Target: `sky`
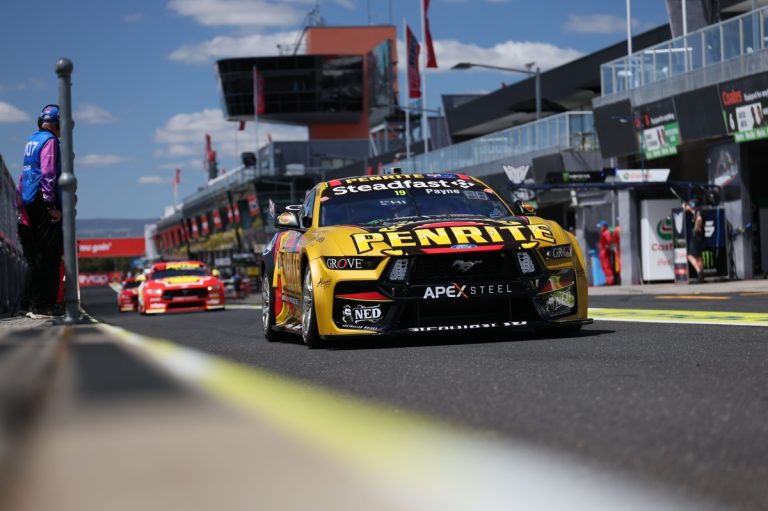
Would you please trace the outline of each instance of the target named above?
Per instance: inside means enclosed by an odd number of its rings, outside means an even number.
[[[392,24],[398,27],[398,54],[403,55],[402,26],[404,18],[421,40],[420,0],[136,0],[117,2],[101,0],[55,1],[3,0],[0,21],[0,154],[16,180],[21,171],[23,147],[36,128],[36,117],[45,104],[59,102],[55,63],[64,56],[73,62],[72,89],[74,129],[75,173],[78,179],[78,217],[83,218],[159,218],[173,201],[172,182],[176,167],[182,169],[178,196],[182,199],[205,184],[207,177],[203,169],[206,132],[211,135],[221,169],[232,169],[240,165],[240,153],[256,149],[256,131],[252,123],[238,133],[237,123],[225,121],[214,62],[222,58],[278,55],[277,44],[292,44],[304,24],[305,16],[317,3],[327,26]],[[478,70],[460,71],[450,69],[456,62],[467,61],[519,68],[534,60],[543,71],[626,39],[626,1],[618,0],[431,0],[429,11],[430,26],[439,68],[428,72],[428,108],[438,108],[441,94],[487,93],[525,77],[514,73]],[[633,1],[632,30],[636,34],[667,22],[665,0]],[[306,128],[262,123],[258,133],[263,145],[269,133],[275,141],[307,139]],[[403,69],[398,70],[401,91],[405,93]]]

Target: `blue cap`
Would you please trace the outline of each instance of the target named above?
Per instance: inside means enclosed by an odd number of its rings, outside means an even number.
[[[38,118],[38,127],[41,127],[43,123],[59,124],[59,106],[54,104],[49,104],[44,107],[40,114]]]
[[[697,201],[695,200],[691,200],[689,203],[691,207],[695,209],[697,206]]]
[[[608,226],[608,222],[605,220],[600,220],[597,225],[598,229],[599,228],[603,226]]]

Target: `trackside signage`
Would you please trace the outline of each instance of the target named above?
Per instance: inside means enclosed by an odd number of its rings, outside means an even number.
[[[653,159],[677,154],[677,147],[681,142],[678,122],[674,102],[669,98],[660,101],[639,106],[634,109],[634,127],[638,138],[640,150],[644,153],[645,159]]]
[[[145,242],[144,238],[95,238],[91,239],[77,240],[78,258],[104,258],[127,257],[139,257],[145,255]]]
[[[768,124],[764,113],[768,105],[768,75],[766,73],[724,83],[719,85],[719,93],[723,116],[728,134],[733,136],[735,142],[739,143],[759,139],[768,138]]]

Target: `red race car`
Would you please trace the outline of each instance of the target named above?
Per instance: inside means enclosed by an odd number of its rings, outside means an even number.
[[[118,294],[118,306],[120,312],[133,311],[137,309],[138,305],[138,291],[144,277],[138,279],[129,276],[122,281],[121,288]]]
[[[153,314],[177,311],[206,310],[223,309],[225,305],[224,298],[224,285],[218,278],[214,277],[204,263],[197,261],[177,261],[153,264],[139,290],[138,306],[140,314]]]

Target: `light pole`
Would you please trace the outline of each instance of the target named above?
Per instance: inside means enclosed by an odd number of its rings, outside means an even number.
[[[541,77],[540,68],[536,67],[533,71],[534,61],[525,65],[527,69],[523,69],[490,65],[467,62],[459,62],[452,67],[452,69],[469,69],[473,67],[515,72],[526,74],[535,78],[535,90],[536,118],[537,120],[541,118],[542,103],[541,92]]]

